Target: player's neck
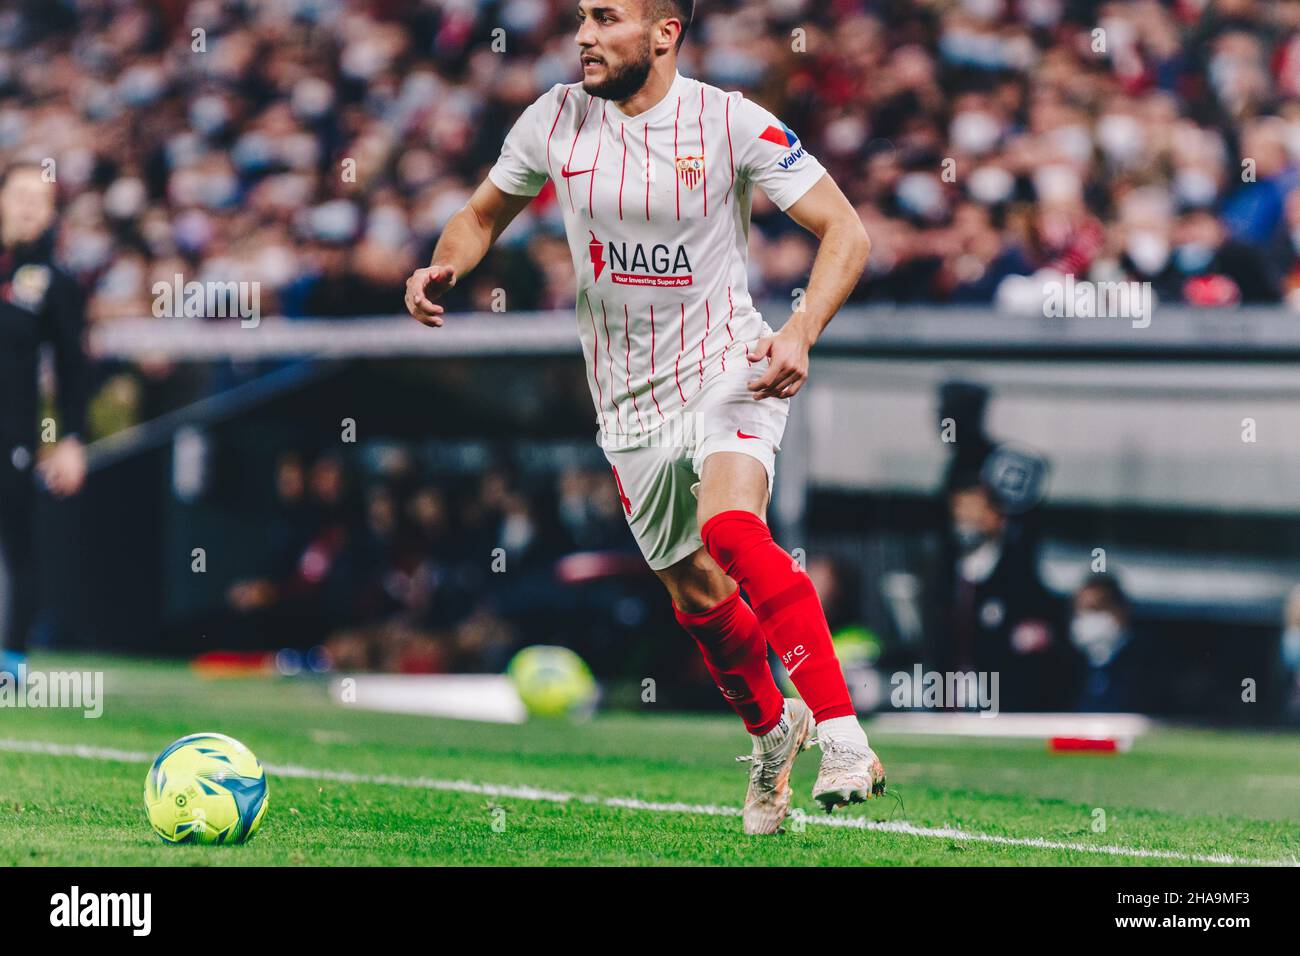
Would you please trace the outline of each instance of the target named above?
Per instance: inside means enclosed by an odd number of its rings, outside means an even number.
[[[626,117],[634,117],[653,108],[665,98],[677,75],[675,57],[670,60],[666,58],[656,61],[644,84],[635,94],[623,101],[616,101],[615,105]]]

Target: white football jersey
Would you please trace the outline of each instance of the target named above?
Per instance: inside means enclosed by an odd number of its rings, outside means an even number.
[[[747,350],[763,333],[763,320],[753,306],[747,287],[747,243],[753,185],[759,186],[782,211],[790,207],[820,179],[825,170],[780,120],[736,91],[731,93],[677,74],[665,98],[635,118],[624,115],[613,102],[585,94],[580,83],[556,85],[525,110],[508,135],[489,180],[512,195],[536,196],[549,177],[555,183],[577,278],[577,318],[598,425],[605,436],[637,436],[651,433],[677,415],[710,378],[724,371],[728,362],[744,362]]]

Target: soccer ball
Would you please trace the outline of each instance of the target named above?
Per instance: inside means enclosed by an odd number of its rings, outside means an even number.
[[[146,778],[144,796],[148,817],[156,833],[167,843],[228,844],[245,843],[256,832],[266,811],[268,798],[266,776],[261,763],[247,747],[230,737],[213,732],[188,735],[172,743],[155,760]]]
[[[521,699],[530,715],[547,718],[581,716],[589,715],[595,706],[598,688],[590,670],[581,657],[570,649],[557,646],[535,645],[519,651],[510,662],[507,671]]]

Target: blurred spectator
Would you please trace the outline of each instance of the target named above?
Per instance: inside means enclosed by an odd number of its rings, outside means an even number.
[[[1071,641],[1083,659],[1083,686],[1076,709],[1087,712],[1140,712],[1155,709],[1158,668],[1154,667],[1142,638],[1134,632],[1131,617],[1131,605],[1117,578],[1110,574],[1091,574],[1075,594],[1070,632]]]
[[[567,468],[560,474],[558,492],[558,518],[563,531],[572,547],[578,550],[593,550],[617,547],[626,541],[622,526],[624,522],[616,494],[612,493],[609,482],[602,473],[576,468]]]
[[[998,672],[1001,710],[1062,709],[1070,673],[1060,626],[1060,607],[1039,577],[1037,544],[1020,522],[1003,513],[992,491],[983,484],[976,472],[964,471],[950,476],[946,499],[950,520],[950,544],[932,587],[938,613],[930,638],[931,656],[939,670],[950,672]]]
[[[1068,705],[1069,657],[1062,626],[1062,608],[1040,579],[1038,501],[1042,493],[1046,462],[1027,454],[1012,451],[989,435],[985,423],[990,393],[983,385],[952,380],[939,386],[937,427],[949,455],[940,484],[937,525],[941,546],[928,586],[931,611],[925,624],[928,658],[942,671],[999,671],[1001,709],[1059,709]],[[1003,469],[991,468],[1002,458]]]
[[[1271,116],[1252,120],[1243,126],[1241,142],[1242,157],[1249,165],[1243,172],[1243,184],[1225,200],[1223,208],[1224,224],[1234,239],[1245,245],[1260,249],[1273,240],[1282,221],[1285,199],[1297,186],[1297,170],[1292,158],[1288,156],[1286,141],[1288,133],[1287,123],[1279,117]]]
[[[1277,303],[1281,297],[1280,288],[1265,259],[1258,251],[1230,237],[1224,224],[1208,211],[1200,210],[1186,214],[1177,225],[1174,264],[1182,284],[1182,298],[1190,304],[1209,306]]]
[[[1284,627],[1279,643],[1280,680],[1278,684],[1281,692],[1281,711],[1286,718],[1293,722],[1300,722],[1300,586],[1296,586],[1289,594],[1285,608]]]
[[[948,297],[953,303],[986,304],[993,301],[999,283],[1008,276],[1029,274],[1034,270],[1024,249],[1013,233],[1008,236],[999,232],[993,212],[986,206],[973,202],[964,202],[955,209],[951,229],[942,237],[945,258],[943,267],[949,283]]]
[[[281,508],[271,538],[272,571],[268,576],[235,582],[227,593],[227,604],[235,615],[243,620],[244,641],[259,641],[265,646],[309,646],[322,640],[329,629],[348,623],[359,612],[357,549],[359,542],[350,485],[342,459],[332,454],[321,455],[304,474],[297,455],[282,455],[277,465],[276,488]]]

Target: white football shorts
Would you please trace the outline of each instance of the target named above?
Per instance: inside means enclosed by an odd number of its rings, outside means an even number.
[[[632,440],[607,435],[602,447],[612,467],[626,519],[650,568],[659,571],[679,562],[703,546],[697,519],[697,496],[703,465],[708,456],[721,451],[739,452],[759,460],[767,471],[770,494],[774,477],[774,465],[788,417],[790,399],[754,399],[746,385],[766,372],[767,360],[750,365],[742,352],[729,363],[727,369],[706,382],[669,421],[648,436]]]

